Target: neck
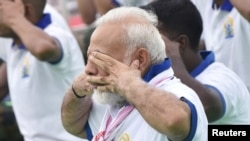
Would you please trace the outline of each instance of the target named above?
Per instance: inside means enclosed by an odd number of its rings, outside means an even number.
[[[215,4],[216,3],[218,9],[225,1],[226,0],[224,0],[214,0]]]
[[[187,56],[189,59],[184,59],[186,58],[182,59],[185,61],[186,60],[191,60],[191,62],[185,62],[185,64],[190,64],[186,66],[187,69],[189,73],[193,71],[200,63],[202,63],[203,60],[200,54],[198,53],[193,55]],[[192,59],[190,59],[191,56]]]

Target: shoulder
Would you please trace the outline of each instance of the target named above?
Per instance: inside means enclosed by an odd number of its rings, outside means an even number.
[[[65,17],[60,13],[59,12],[59,11],[52,6],[48,4],[45,6],[44,14],[45,13],[47,13],[51,15],[52,24],[53,24],[64,29],[65,30],[71,31],[69,26],[67,22]]]

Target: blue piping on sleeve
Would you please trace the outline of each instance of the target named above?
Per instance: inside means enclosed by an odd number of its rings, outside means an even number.
[[[189,133],[189,134],[185,140],[186,141],[192,141],[192,140],[194,137],[195,133],[197,129],[197,124],[198,120],[197,122],[198,118],[197,111],[193,103],[188,100],[184,97],[181,97],[181,100],[187,103],[189,106],[191,110],[191,129]]]
[[[205,86],[214,90],[218,93],[221,99],[223,106],[223,115],[222,115],[223,117],[226,111],[226,103],[223,95],[216,87],[209,85],[205,84]]]
[[[53,61],[49,62],[49,63],[54,65],[58,63],[63,59],[64,53],[62,46],[60,42],[57,38],[54,37],[54,38],[60,46],[61,51],[62,51],[61,55],[58,60],[51,62]]]

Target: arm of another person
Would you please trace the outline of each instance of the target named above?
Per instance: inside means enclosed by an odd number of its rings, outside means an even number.
[[[6,96],[9,94],[8,84],[7,75],[7,68],[6,63],[4,63],[0,58],[0,101]]]
[[[104,15],[106,13],[110,10],[118,6],[114,4],[112,0],[93,0],[97,11],[100,16]]]
[[[215,121],[223,116],[223,103],[218,92],[211,88],[209,88],[204,85],[199,81],[192,77],[189,73],[181,57],[180,52],[180,45],[179,43],[170,41],[169,39],[164,36],[163,38],[165,42],[166,46],[166,50],[169,57],[171,58],[172,64],[173,69],[176,76],[181,79],[182,82],[194,90],[195,90],[201,100],[202,103],[204,108],[209,122]]]
[[[77,0],[78,4],[78,6],[79,10],[85,24],[86,23],[88,25],[92,24],[96,19],[96,15],[97,13],[95,5],[93,0]]]
[[[86,80],[87,75],[84,74],[86,73],[83,73],[77,77],[70,88],[69,89],[65,96],[63,101],[61,115],[64,128],[70,133],[79,137],[86,138],[86,134],[84,128],[87,122],[92,104],[91,94],[93,93],[93,89],[90,85]],[[75,93],[80,96],[85,96],[82,98],[77,97],[74,93]]]
[[[141,79],[141,70],[140,72],[139,67],[145,68],[145,64],[150,63],[146,61],[151,57],[144,58],[143,64],[137,60],[133,61],[130,67],[114,59],[107,55],[103,54],[99,52],[94,52],[89,55],[89,60],[97,65],[101,69],[105,70],[109,75],[105,77],[97,76],[90,76],[88,79],[89,82],[95,84],[102,84],[96,88],[102,91],[106,91],[115,93],[120,95],[126,98],[140,113],[145,120],[154,128],[159,132],[165,134],[169,139],[177,141],[185,139],[188,135],[191,128],[191,111],[187,103],[184,102],[172,94],[170,93],[150,85]],[[148,51],[144,51],[144,53]]]
[[[24,44],[27,49],[35,56],[40,60],[45,61],[53,62],[54,61],[58,61],[62,54],[62,50],[59,43],[58,42],[55,38],[50,36],[41,29],[37,27],[26,18],[28,17],[32,19],[39,18],[35,16],[34,8],[29,8],[28,11],[26,6],[26,11],[24,10],[24,6],[22,2],[22,0],[16,0],[14,1],[1,1],[1,5],[5,5],[0,7],[2,20],[1,22],[5,25],[12,29],[17,35],[20,39],[22,44]]]
[[[234,6],[241,14],[244,18],[250,22],[250,0],[231,0],[231,2]]]

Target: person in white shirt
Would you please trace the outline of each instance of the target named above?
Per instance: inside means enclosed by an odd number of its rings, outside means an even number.
[[[63,19],[52,7],[46,6],[46,12],[43,13],[46,1],[42,0],[24,0],[26,1],[17,0],[13,1],[0,1],[0,13],[1,17],[0,24],[0,36],[6,38],[1,38],[0,57],[4,62],[0,67],[7,67],[9,94],[10,94],[14,112],[20,131],[23,136],[25,141],[78,141],[86,140],[74,136],[68,133],[63,127],[60,114],[62,101],[65,92],[72,82],[75,77],[83,71],[85,67],[83,57],[79,46],[76,39]]]
[[[200,13],[193,3],[188,0],[183,0],[180,2],[176,2],[176,0],[157,0],[143,7],[145,9],[154,11],[158,18],[160,24],[157,26],[159,30],[165,37],[166,49],[167,54],[171,58],[175,75],[184,83],[195,90],[200,98],[205,109],[209,124],[250,124],[250,112],[249,107],[250,99],[250,95],[244,82],[240,79],[238,75],[221,63],[215,60],[215,56],[213,52],[209,51],[199,51],[198,46],[203,27]]]
[[[155,15],[137,7],[120,7],[111,10],[107,13],[98,19],[96,28],[91,37],[91,41],[88,50],[88,60],[85,71],[75,79],[65,96],[62,108],[62,118],[64,127],[71,133],[77,136],[83,137],[87,136],[89,140],[98,141],[109,141],[113,140],[117,141],[124,140],[149,141],[189,140],[198,141],[207,141],[207,128],[208,122],[201,102],[198,96],[193,90],[182,83],[179,79],[175,77],[171,67],[171,63],[165,52],[165,45],[158,30],[155,26],[157,23],[157,19]]]
[[[234,71],[244,82],[247,86],[250,91],[250,75],[249,73],[250,69],[250,65],[249,61],[250,57],[248,54],[250,51],[250,42],[249,38],[250,34],[250,23],[249,25],[250,17],[250,12],[249,8],[250,0],[240,0],[242,1],[236,0],[192,0],[199,10],[202,16],[204,27],[202,38],[205,43],[205,49],[209,51],[213,51],[215,54],[215,60],[221,62]]]

